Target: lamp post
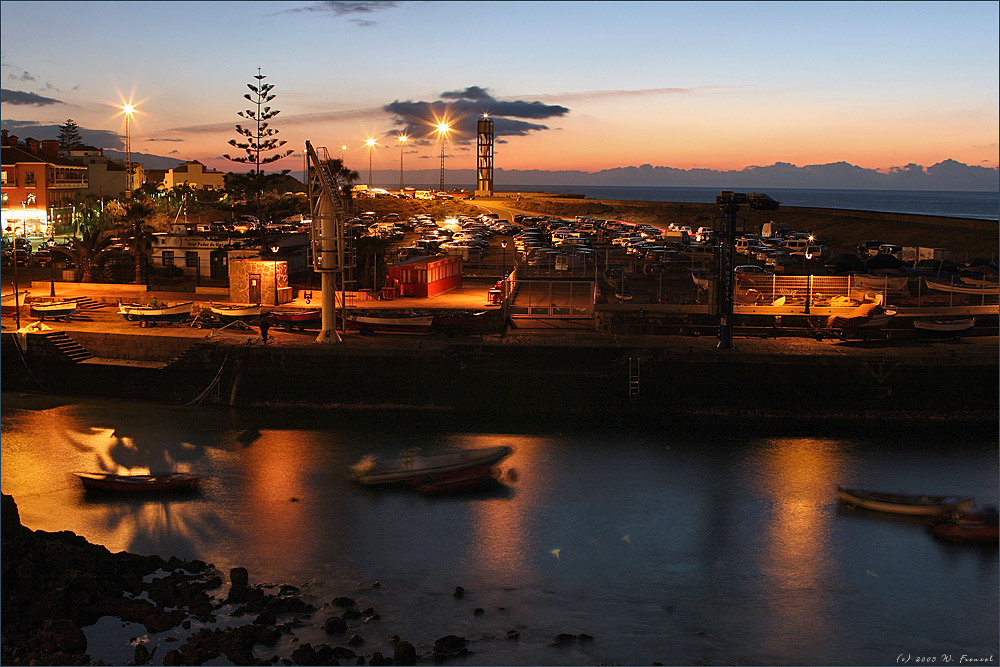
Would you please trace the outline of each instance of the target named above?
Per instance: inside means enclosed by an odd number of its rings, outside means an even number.
[[[277,256],[279,246],[271,246],[270,249],[272,253],[275,299],[275,306],[279,305],[278,290]]]
[[[126,139],[125,143],[126,159],[126,184],[125,195],[126,199],[130,198],[133,183],[132,174],[131,152],[130,145],[130,120],[135,108],[132,104],[127,103],[122,106],[125,117],[125,125]]]
[[[506,253],[507,241],[501,241],[501,246],[503,251],[502,268],[502,277],[505,281],[507,276],[506,271]]]
[[[369,150],[369,171],[368,188],[371,189],[372,187],[372,156],[373,148],[377,145],[376,139],[372,138],[368,138],[365,142]]]
[[[398,135],[397,138],[400,143],[400,189],[401,195],[404,188],[404,174],[403,163],[404,145],[408,140],[408,136],[404,135]]]
[[[341,145],[341,162],[343,165],[345,158],[345,154],[348,147],[347,145]]]
[[[439,191],[444,191],[445,179],[445,139],[450,129],[450,125],[444,122],[439,122],[436,128],[436,132],[439,134],[441,142],[440,165],[440,178]]]
[[[11,232],[13,253],[14,290],[15,310],[16,329],[20,330],[19,294],[19,290],[17,272],[17,248],[16,235],[14,227],[8,224],[7,231]]]

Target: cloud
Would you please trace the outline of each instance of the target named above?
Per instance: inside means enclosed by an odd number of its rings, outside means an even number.
[[[372,14],[397,7],[399,3],[393,0],[350,1],[346,0],[327,0],[309,6],[286,10],[280,13],[300,13],[304,12],[329,14],[335,17],[349,16],[359,14]],[[363,19],[350,19],[361,27],[368,27],[375,25],[374,21]]]
[[[62,125],[52,124],[43,125],[35,121],[24,121],[3,119],[1,127],[22,138],[29,136],[39,140],[50,139],[57,139]],[[91,145],[100,148],[108,148],[115,149],[124,147],[124,138],[116,132],[104,130],[92,130],[80,126],[79,130],[81,138],[85,144]]]
[[[36,106],[46,106],[56,104],[64,104],[61,101],[32,93],[21,91],[15,91],[4,88],[0,90],[0,100],[3,104]]]
[[[8,77],[10,79],[20,81],[36,81],[35,77],[27,72],[28,71],[24,71],[19,75],[11,73]]]
[[[545,104],[539,101],[511,100],[500,100],[492,96],[487,89],[477,86],[469,86],[463,90],[449,91],[440,94],[440,99],[432,102],[420,101],[394,101],[384,106],[383,110],[395,116],[395,123],[403,133],[416,137],[416,142],[431,143],[437,139],[433,129],[440,121],[449,122],[454,133],[449,135],[454,143],[463,144],[473,141],[477,131],[477,123],[484,113],[494,119],[494,133],[496,137],[511,136],[522,136],[549,129],[547,125],[535,121],[565,116],[570,110],[565,106]]]
[[[659,95],[690,95],[705,92],[741,89],[751,87],[744,85],[730,85],[728,86],[701,86],[685,88],[667,87],[630,90],[607,90],[571,92],[542,95],[535,96],[540,100],[579,101],[593,99],[599,99]]]
[[[34,127],[40,125],[39,121],[29,120],[10,120],[6,119],[2,121],[3,129],[13,130],[28,127]]]
[[[357,119],[370,119],[373,115],[381,113],[383,109],[377,108],[364,108],[291,115],[281,115],[279,120],[274,123],[280,131],[280,127],[287,125],[309,124],[318,122],[352,120]],[[227,122],[172,128],[163,131],[165,132],[202,133],[213,133],[234,131],[235,124],[239,122],[245,126],[247,122],[237,117],[233,122]]]
[[[141,141],[156,142],[183,142],[185,139],[177,138],[148,138]]]

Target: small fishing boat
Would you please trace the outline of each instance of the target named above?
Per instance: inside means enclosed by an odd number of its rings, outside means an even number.
[[[421,455],[419,450],[408,450],[398,459],[384,461],[368,454],[350,468],[350,478],[361,485],[409,485],[419,488],[425,487],[427,493],[440,492],[457,488],[465,489],[482,483],[495,481],[498,472],[493,467],[514,451],[509,445],[486,448],[455,451],[432,455]]]
[[[93,491],[131,493],[143,493],[192,490],[203,477],[194,474],[177,472],[144,474],[122,474],[77,472],[76,475],[80,480],[86,490]]]
[[[322,309],[316,307],[315,309],[278,311],[271,311],[270,316],[276,326],[280,326],[286,329],[314,329],[322,327]]]
[[[935,280],[925,277],[923,279],[926,286],[930,289],[935,291],[959,294],[982,295],[994,295],[998,293],[998,284],[987,282],[984,277],[983,281],[967,282],[962,280],[953,278],[949,281],[941,280]]]
[[[961,335],[970,331],[974,326],[975,322],[975,318],[962,318],[964,319],[944,320],[914,320],[913,325],[916,330],[919,337],[932,338],[957,338]]]
[[[209,310],[225,324],[232,323],[238,321],[249,321],[258,319],[262,313],[262,308],[260,304],[246,305],[235,304],[227,305],[225,304],[221,305],[212,303]]]
[[[49,302],[34,302],[30,304],[30,313],[32,317],[36,317],[41,320],[50,319],[60,319],[66,321],[75,313],[78,305],[77,301],[51,301]]]
[[[839,499],[849,507],[856,507],[889,513],[922,516],[935,516],[950,513],[967,511],[973,505],[973,497],[917,495],[878,492],[866,490],[846,488],[837,486]]]
[[[876,303],[868,303],[860,305],[845,316],[831,315],[827,321],[827,328],[831,330],[833,334],[844,339],[866,339],[876,332],[884,328],[896,315],[896,310],[888,310]]]
[[[965,512],[954,515],[945,515],[929,520],[929,530],[933,536],[942,540],[952,542],[999,545],[1000,541],[1000,524],[998,524],[998,514],[996,506],[985,506],[980,512]]]
[[[410,312],[394,313],[378,313],[356,313],[348,314],[346,318],[346,328],[360,331],[363,335],[378,331],[391,333],[410,332],[428,332],[433,325],[433,314]]]
[[[154,326],[158,323],[174,323],[186,320],[191,316],[193,302],[189,301],[172,306],[160,305],[153,305],[119,304],[119,312],[126,321],[138,321],[141,327]]]

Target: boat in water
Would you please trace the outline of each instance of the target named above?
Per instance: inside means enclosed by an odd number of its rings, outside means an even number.
[[[842,487],[838,486],[837,490],[840,500],[849,507],[856,507],[883,512],[916,516],[934,516],[967,511],[973,505],[973,498],[969,497],[888,493]]]
[[[243,305],[235,304],[225,304],[221,305],[212,303],[209,310],[225,324],[241,321],[247,322],[258,319],[262,313],[262,306],[259,304],[247,304]]]
[[[40,320],[51,319],[56,319],[68,321],[77,310],[78,304],[76,301],[51,301],[49,302],[32,302],[30,305],[30,315]]]
[[[913,325],[917,332],[918,337],[931,338],[952,338],[956,339],[965,333],[971,331],[975,323],[975,317],[949,320],[934,319],[936,320],[914,320]]]
[[[434,318],[432,314],[407,311],[408,312],[362,313],[349,313],[346,318],[346,328],[359,331],[362,335],[376,332],[401,333],[426,332],[432,328]]]
[[[79,472],[75,474],[80,480],[86,490],[91,491],[122,493],[141,493],[179,491],[189,491],[195,488],[203,477],[189,473],[172,472],[164,473],[138,474],[124,474]]]
[[[423,455],[417,450],[407,450],[399,459],[383,460],[368,454],[350,468],[350,476],[353,481],[368,486],[408,485],[428,494],[442,493],[459,490],[466,490],[497,481],[498,472],[494,466],[514,452],[510,446],[497,446],[488,448],[461,450],[431,455]]]
[[[943,515],[929,520],[929,530],[933,536],[944,541],[997,546],[1000,542],[1000,526],[997,507],[990,505],[977,512],[964,512],[952,515]]]
[[[153,326],[159,323],[175,323],[185,321],[191,317],[193,302],[189,301],[177,304],[173,306],[157,305],[119,304],[119,312],[126,321],[138,321],[140,327]]]
[[[319,329],[322,325],[322,308],[313,308],[315,309],[276,311],[271,311],[270,316],[274,324],[287,330],[296,329]]]

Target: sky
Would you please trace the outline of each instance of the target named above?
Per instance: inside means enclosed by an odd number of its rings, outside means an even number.
[[[305,141],[326,149],[355,170],[399,168],[401,130],[411,135],[402,153],[405,169],[437,169],[442,148],[432,126],[436,118],[453,124],[444,148],[448,168],[476,169],[475,119],[485,111],[495,119],[495,168],[594,171],[637,165],[726,170],[785,162],[800,166],[841,162],[879,171],[909,164],[930,165],[949,159],[975,166],[997,167],[1000,120],[1000,2],[436,2],[414,1],[332,2],[208,2],[1,2],[0,45],[2,121],[22,139],[31,135],[31,125],[60,124],[71,117],[82,129],[107,131],[110,148],[124,136],[123,101],[137,105],[130,132],[132,151],[201,162],[227,172],[244,168],[220,156],[243,154],[226,143],[238,137],[234,127],[258,69],[274,87],[271,106],[281,111],[270,125],[295,153],[269,167],[302,170]],[[364,141],[371,136],[379,143],[369,152]]]

